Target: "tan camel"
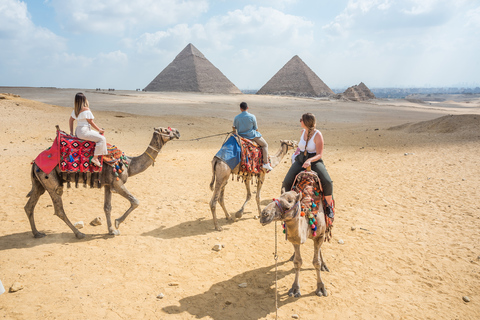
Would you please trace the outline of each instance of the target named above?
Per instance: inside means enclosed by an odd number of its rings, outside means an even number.
[[[155,159],[163,146],[169,141],[180,137],[180,133],[176,129],[164,128],[154,128],[153,136],[146,150],[142,155],[135,157],[126,157],[128,162],[128,170],[125,170],[118,174],[119,179],[118,181],[112,167],[108,165],[104,165],[100,176],[100,180],[105,189],[104,208],[109,234],[114,235],[119,235],[119,226],[135,208],[139,206],[139,201],[126,189],[125,184],[128,178],[144,171],[154,164]],[[47,175],[34,163],[31,170],[32,188],[28,195],[29,199],[24,208],[29,220],[34,237],[39,238],[44,237],[45,233],[39,232],[36,228],[34,218],[34,209],[40,196],[47,190],[52,200],[54,208],[54,213],[68,225],[79,240],[86,236],[76,228],[69,220],[65,213],[62,200],[63,188],[62,176],[58,165]],[[111,208],[112,188],[116,192],[128,200],[131,204],[128,210],[119,218],[115,220],[115,227],[112,226],[111,217]]]
[[[322,206],[319,207],[316,233],[314,237],[307,217],[300,214],[301,210],[301,206],[300,201],[302,197],[301,193],[297,194],[294,190],[281,194],[280,199],[276,199],[265,207],[261,214],[260,221],[261,225],[266,225],[273,221],[284,221],[288,240],[293,244],[295,252],[293,257],[294,267],[296,272],[295,279],[291,288],[288,292],[289,296],[301,297],[299,279],[300,269],[302,265],[302,260],[300,252],[300,245],[304,243],[308,238],[312,239],[314,243],[314,251],[313,264],[316,270],[317,276],[317,288],[314,292],[319,296],[327,296],[328,294],[322,281],[320,271],[329,271],[323,259],[321,251],[321,246],[325,240],[326,224]]]
[[[244,209],[246,205],[251,198],[251,194],[250,185],[252,176],[243,177],[247,192],[247,197],[243,205],[235,214],[235,216],[231,216],[228,212],[225,206],[224,199],[225,188],[228,182],[230,174],[239,174],[240,164],[238,164],[233,170],[222,160],[217,157],[213,157],[212,164],[213,175],[210,185],[210,189],[214,191],[210,203],[210,208],[212,212],[214,225],[217,231],[221,231],[222,229],[218,224],[216,213],[216,205],[218,200],[225,214],[227,220],[235,221],[243,216]],[[297,142],[292,140],[280,140],[281,145],[280,148],[275,155],[270,157],[271,165],[274,169],[278,165],[289,149],[297,147]],[[262,171],[257,177],[257,184],[256,201],[259,215],[261,213],[260,202],[260,194],[265,178],[265,171]]]

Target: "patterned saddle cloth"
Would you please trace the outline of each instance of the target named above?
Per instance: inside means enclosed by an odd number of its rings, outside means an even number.
[[[297,193],[301,192],[303,196],[300,201],[302,210],[301,215],[309,219],[309,223],[311,227],[312,236],[316,236],[317,217],[321,206],[324,208],[326,204],[323,198],[323,192],[319,177],[314,171],[301,171],[296,177],[292,189]],[[323,214],[326,224],[325,240],[330,241],[332,236],[333,220],[327,216],[327,215]],[[321,213],[326,212],[323,209]]]
[[[263,150],[258,144],[251,140],[239,137],[241,144],[241,153],[240,174],[250,174],[257,175],[263,171],[262,167],[263,165]]]
[[[57,139],[59,144],[60,152],[60,159],[59,166],[61,172],[102,172],[102,167],[98,167],[92,164],[91,160],[93,157],[96,144],[95,142],[80,139],[74,136],[71,136],[62,131],[58,131],[58,135]],[[100,161],[102,164],[102,157],[100,157]]]

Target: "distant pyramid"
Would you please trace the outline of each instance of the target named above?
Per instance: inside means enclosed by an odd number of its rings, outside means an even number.
[[[355,85],[351,87],[344,91],[345,92],[341,95],[345,98],[349,100],[356,101],[363,101],[376,98],[375,96],[367,86],[362,82],[358,85]]]
[[[194,46],[190,43],[180,52],[172,62],[145,87],[144,91],[192,92],[217,93],[242,93],[231,81],[227,79],[223,73],[207,60],[203,54]]]
[[[309,67],[296,55],[282,67],[257,93],[258,94],[285,95],[313,97],[323,97],[335,94]]]

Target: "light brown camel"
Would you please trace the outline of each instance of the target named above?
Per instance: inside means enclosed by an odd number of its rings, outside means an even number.
[[[313,264],[316,270],[317,276],[317,288],[314,292],[319,296],[327,296],[328,294],[322,281],[320,271],[329,271],[323,259],[321,251],[321,246],[325,240],[326,224],[322,205],[319,207],[316,234],[314,235],[309,223],[309,217],[301,215],[301,204],[302,194],[294,191],[290,191],[283,194],[265,207],[262,212],[260,219],[261,225],[266,225],[273,221],[284,221],[287,238],[293,245],[295,251],[293,259],[295,271],[296,271],[295,279],[291,288],[288,292],[289,296],[301,297],[299,279],[300,269],[302,265],[302,260],[300,252],[300,245],[304,243],[308,238],[313,240],[314,244],[314,251]]]
[[[128,170],[123,170],[118,176],[120,180],[117,180],[112,167],[108,165],[104,165],[100,176],[100,180],[105,189],[104,208],[109,234],[114,235],[119,235],[119,226],[135,208],[139,206],[139,201],[126,189],[125,184],[128,178],[144,171],[154,164],[155,159],[163,146],[169,141],[180,137],[179,130],[159,127],[154,129],[153,136],[146,150],[142,155],[135,157],[126,157],[128,162]],[[79,240],[86,236],[76,228],[69,220],[64,210],[62,200],[63,186],[61,173],[58,165],[47,175],[34,163],[31,170],[32,188],[28,195],[29,199],[24,208],[29,220],[34,237],[39,238],[44,237],[45,233],[39,232],[36,228],[34,218],[34,209],[40,196],[47,190],[52,200],[54,208],[54,213],[68,225]],[[112,188],[116,192],[128,200],[131,204],[128,210],[119,218],[115,220],[115,227],[112,226],[111,217],[111,210]]]
[[[244,209],[246,205],[251,198],[251,194],[250,185],[252,177],[247,175],[244,179],[247,192],[247,197],[243,205],[235,214],[235,216],[231,216],[228,212],[225,206],[224,199],[225,188],[228,182],[230,174],[239,174],[240,164],[239,164],[232,170],[224,161],[217,157],[213,157],[212,164],[213,175],[210,185],[210,189],[214,191],[210,203],[210,208],[212,212],[214,225],[217,231],[221,231],[222,229],[218,224],[216,213],[216,205],[218,200],[225,214],[227,220],[235,221],[243,216]],[[281,145],[280,148],[275,155],[270,157],[271,165],[274,169],[278,165],[289,149],[297,147],[297,142],[292,140],[280,140]],[[260,194],[265,178],[265,171],[262,171],[257,177],[257,184],[256,201],[259,215],[261,213],[260,202]]]

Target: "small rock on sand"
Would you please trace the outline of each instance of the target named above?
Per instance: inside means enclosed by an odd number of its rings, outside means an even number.
[[[83,221],[79,221],[75,223],[74,226],[78,229],[82,229],[84,227],[84,223]]]
[[[90,225],[94,226],[98,226],[102,224],[102,222],[101,217],[97,217],[91,221],[90,224]]]

